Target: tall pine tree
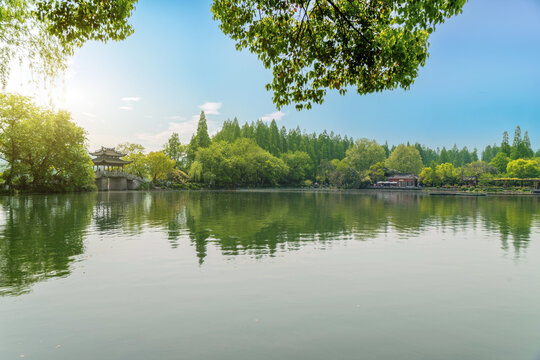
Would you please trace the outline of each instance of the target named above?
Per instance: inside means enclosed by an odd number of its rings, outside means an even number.
[[[200,148],[205,148],[211,145],[211,140],[208,134],[208,130],[206,118],[204,111],[201,111],[196,134],[192,137],[188,147],[188,155],[187,153],[188,162],[191,163],[195,159],[196,151]]]
[[[521,130],[519,126],[517,126],[515,130],[515,131],[511,152],[510,158],[513,160],[520,158],[521,158],[521,149],[522,145]]]
[[[511,155],[511,151],[512,149],[509,143],[509,136],[507,131],[504,131],[501,145],[500,150],[502,152],[507,156],[509,156]]]

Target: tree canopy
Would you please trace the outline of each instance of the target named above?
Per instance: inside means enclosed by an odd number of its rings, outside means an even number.
[[[356,141],[353,146],[348,149],[346,153],[348,161],[356,170],[361,171],[367,170],[373,165],[380,162],[384,162],[386,159],[386,154],[383,147],[378,144],[375,140],[371,140],[363,138]]]
[[[5,94],[0,94],[0,156],[7,164],[7,168],[2,175],[5,185],[10,189],[14,189],[38,191],[68,191],[89,189],[94,187],[94,174],[92,168],[92,162],[86,150],[85,143],[86,139],[84,130],[73,123],[70,114],[64,111],[55,112],[49,109],[34,105],[30,99],[19,95]]]
[[[390,169],[392,169],[402,173],[406,173],[419,174],[423,166],[422,159],[419,152],[417,148],[413,146],[405,146],[404,144],[400,144],[392,153],[386,161],[386,166]]]
[[[208,128],[206,118],[204,111],[201,111],[196,133],[192,137],[188,146],[187,155],[188,165],[195,159],[196,153],[199,148],[204,148],[209,146],[211,142],[208,132]]]
[[[213,142],[209,147],[202,147],[197,150],[196,155],[196,159],[193,163],[190,170],[190,177],[196,181],[203,183],[210,186],[224,186],[257,185],[261,186],[276,185],[287,174],[289,169],[281,159],[277,158],[271,154],[255,144],[251,139],[238,139],[231,143],[220,141]]]
[[[518,159],[509,162],[507,166],[507,172],[510,177],[521,178],[535,178],[540,176],[540,166],[539,162],[535,160]]]
[[[61,71],[65,69],[67,57],[73,54],[74,49],[82,46],[87,40],[93,40],[105,42],[109,40],[122,40],[134,32],[128,21],[135,7],[136,0],[118,0],[114,1],[92,0],[65,1],[61,0],[5,0],[0,2],[0,82],[5,86],[9,77],[11,66],[13,60],[27,63],[31,70],[42,76],[45,80],[50,80]]]
[[[183,160],[186,150],[186,146],[181,144],[178,133],[174,132],[169,138],[166,144],[165,144],[163,152],[171,159],[175,162],[175,168],[184,167]]]
[[[164,180],[173,169],[175,164],[175,162],[168,157],[165,153],[160,151],[158,152],[151,152],[147,155],[145,160],[146,162],[148,175],[149,175],[153,182],[155,182],[158,180]]]
[[[213,0],[212,11],[215,19],[219,21],[221,30],[235,41],[237,49],[247,49],[258,56],[266,68],[271,68],[273,72],[273,81],[265,87],[273,92],[273,100],[278,108],[291,103],[296,104],[297,109],[311,108],[312,103],[322,103],[328,89],[336,89],[344,95],[349,87],[355,87],[359,95],[401,87],[407,90],[416,79],[420,67],[424,65],[428,55],[429,36],[438,24],[461,12],[466,0],[436,0],[428,1],[406,0],[381,0],[373,1],[351,0],[295,0],[279,1],[257,0]]]

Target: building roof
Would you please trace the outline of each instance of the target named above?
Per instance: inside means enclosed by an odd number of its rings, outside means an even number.
[[[113,157],[109,157],[99,156],[92,160],[95,165],[112,165],[117,166],[126,165],[132,163],[132,161],[127,161],[119,158]]]
[[[419,178],[413,174],[394,174],[396,175],[389,176],[387,179],[387,180],[396,179],[407,179],[414,180]]]
[[[92,153],[89,154],[93,156],[104,157],[108,157],[119,158],[127,155],[116,151],[114,147],[113,148],[101,147],[101,149],[96,151]]]

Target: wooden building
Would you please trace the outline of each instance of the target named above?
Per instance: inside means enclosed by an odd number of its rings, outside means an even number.
[[[407,187],[418,187],[418,177],[413,174],[396,174],[387,178],[387,182],[392,183],[396,183],[396,187],[402,188]]]
[[[124,166],[131,163],[133,161],[127,161],[120,158],[124,157],[127,154],[123,154],[115,150],[115,148],[111,148],[101,147],[101,149],[89,154],[96,157],[93,160],[94,165],[94,169],[96,172],[103,171],[124,172]]]

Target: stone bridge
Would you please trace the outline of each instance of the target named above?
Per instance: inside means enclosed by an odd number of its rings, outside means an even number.
[[[96,171],[96,185],[99,191],[127,190],[136,190],[140,185],[144,183],[144,179],[134,175],[121,171],[104,171]]]

